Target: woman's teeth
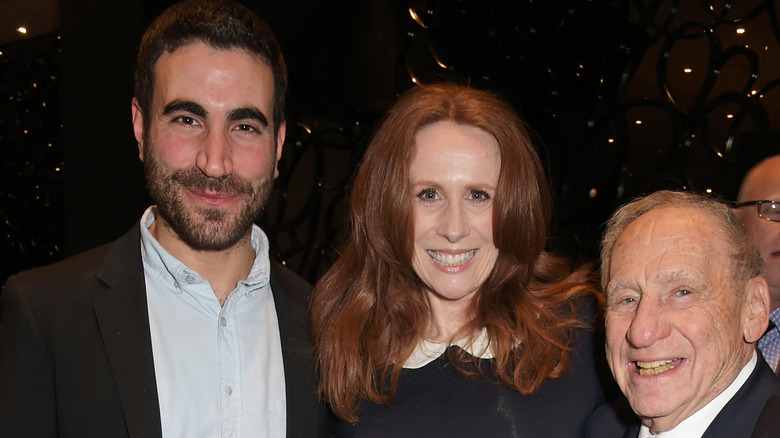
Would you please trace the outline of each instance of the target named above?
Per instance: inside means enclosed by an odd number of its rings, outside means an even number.
[[[430,250],[427,251],[430,257],[437,263],[446,266],[454,266],[463,264],[469,262],[473,258],[476,253],[476,250],[471,250],[457,254],[446,254],[440,253]]]

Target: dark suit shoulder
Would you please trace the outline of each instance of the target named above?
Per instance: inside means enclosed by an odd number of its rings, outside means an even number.
[[[137,225],[122,237],[113,242],[91,249],[48,266],[30,269],[12,276],[8,279],[4,288],[4,293],[10,291],[17,292],[21,290],[30,298],[38,297],[49,300],[55,300],[62,295],[62,290],[67,290],[71,294],[105,288],[99,279],[103,277],[110,278],[118,276],[123,277],[139,272],[142,267],[140,252],[140,233]],[[106,262],[113,259],[112,263]]]
[[[610,403],[605,403],[600,406],[592,413],[585,426],[584,435],[585,438],[620,438],[626,436],[626,432],[631,429],[635,429],[634,436],[638,433],[639,418],[634,413],[625,397],[622,396]]]
[[[766,403],[757,422],[751,438],[776,438],[780,437],[780,386],[776,383],[774,386],[774,391]]]
[[[55,287],[70,283],[77,283],[84,277],[93,278],[111,244],[107,244],[70,257],[53,264],[24,271],[10,277],[9,280],[15,280],[25,284],[31,285],[34,289],[52,289],[49,286]]]

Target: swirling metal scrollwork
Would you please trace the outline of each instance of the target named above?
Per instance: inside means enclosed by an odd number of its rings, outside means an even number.
[[[464,77],[469,83],[499,91],[520,110],[539,135],[540,152],[548,164],[556,196],[556,241],[575,253],[589,253],[597,244],[600,226],[613,209],[634,196],[661,188],[683,189],[712,193],[728,198],[734,195],[742,172],[760,155],[771,153],[771,146],[750,144],[766,135],[750,135],[775,129],[780,121],[768,108],[775,106],[778,83],[778,18],[774,1],[734,2],[626,1],[604,2],[491,2],[491,7],[475,1],[409,1],[410,15],[423,18],[406,20],[407,30],[402,33],[406,69],[417,80],[446,76]],[[428,62],[419,48],[429,47]]]
[[[336,241],[341,234],[346,208],[346,189],[360,156],[357,145],[361,134],[360,124],[353,121],[324,121],[320,119],[312,122],[299,122],[288,129],[285,151],[278,165],[280,174],[275,183],[271,198],[260,223],[269,237],[272,257],[287,265],[310,281],[314,281],[329,267]]]

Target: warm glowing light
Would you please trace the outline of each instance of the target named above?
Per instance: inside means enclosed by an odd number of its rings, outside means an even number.
[[[641,125],[642,123],[642,121],[641,120],[637,120],[634,122],[638,125]]]
[[[23,26],[21,26],[16,29],[18,33],[25,34],[27,33],[27,28]]]
[[[733,118],[733,114],[727,114],[726,117],[727,119],[731,119]]]
[[[739,28],[736,30],[737,34],[741,34],[745,33],[745,29],[743,28]]]
[[[424,28],[428,28],[427,27],[422,21],[416,12],[411,8],[409,8],[409,13],[412,19]]]
[[[690,68],[686,68],[682,71],[684,71],[684,73],[691,73],[692,71],[692,69]]]
[[[614,141],[615,140],[611,138],[609,139],[608,140],[609,143],[613,143]]]
[[[758,92],[756,90],[752,90],[751,93],[753,95],[754,95]]]
[[[712,189],[706,189],[706,193],[710,194],[714,191]]]

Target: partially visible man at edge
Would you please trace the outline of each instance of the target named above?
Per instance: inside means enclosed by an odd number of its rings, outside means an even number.
[[[778,379],[756,350],[755,343],[762,335],[768,323],[769,299],[766,280],[761,276],[760,254],[731,208],[715,200],[691,193],[662,191],[634,201],[618,209],[608,222],[601,253],[602,284],[606,297],[606,346],[608,363],[625,397],[612,405],[603,405],[593,413],[586,429],[586,436],[604,438],[620,437],[709,438],[780,437],[780,398],[777,393]]]
[[[754,166],[746,175],[741,185],[735,207],[749,235],[760,249],[763,261],[763,274],[768,283],[771,302],[770,327],[758,343],[758,347],[773,370],[777,373],[780,360],[780,324],[780,154],[765,159]]]
[[[305,310],[310,285],[269,258],[267,237],[253,222],[268,200],[285,136],[284,107],[287,80],[285,63],[275,38],[268,26],[246,7],[228,0],[194,0],[175,4],[154,21],[144,35],[139,52],[131,120],[153,203],[134,228],[115,242],[47,267],[24,272],[7,280],[0,304],[0,437],[313,437],[323,435],[327,418],[316,397]]]

